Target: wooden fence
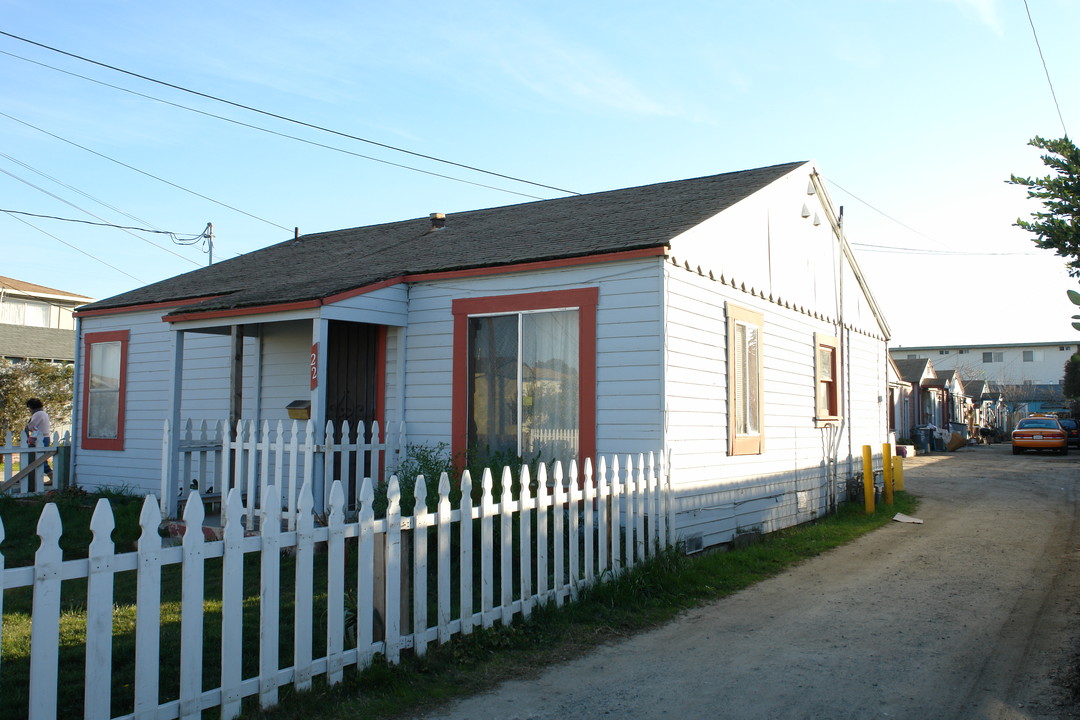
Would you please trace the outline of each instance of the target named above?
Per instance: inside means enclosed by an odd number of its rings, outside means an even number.
[[[618,574],[671,544],[671,492],[667,461],[649,457],[601,459],[595,473],[589,460],[582,469],[540,465],[534,482],[526,465],[516,480],[506,467],[497,483],[487,469],[477,489],[466,472],[456,488],[444,473],[428,507],[429,488],[421,475],[412,488],[416,501],[410,517],[403,514],[397,477],[385,484],[386,515],[376,518],[376,487],[369,477],[362,482],[358,521],[345,523],[346,490],[339,480],[332,482],[326,525],[317,525],[311,481],[302,486],[294,522],[282,522],[278,506],[263,506],[261,534],[246,533],[239,487],[229,489],[223,540],[209,542],[201,532],[185,532],[181,546],[163,547],[159,503],[150,495],[143,503],[137,552],[116,554],[111,537],[114,521],[110,503],[100,499],[93,513],[89,559],[63,561],[59,541],[63,530],[55,504],[46,504],[37,527],[41,542],[32,567],[5,568],[0,554],[0,612],[5,590],[32,587],[32,620],[27,697],[4,697],[4,704],[23,702],[29,720],[52,720],[58,716],[58,684],[81,683],[85,718],[199,718],[201,711],[218,707],[224,720],[238,716],[243,700],[273,707],[284,684],[305,691],[320,674],[332,685],[341,681],[346,666],[366,667],[377,653],[396,664],[404,650],[423,656],[429,645],[529,614],[540,604],[560,605],[603,576]],[[58,659],[62,580],[85,579],[85,670],[60,673]],[[113,662],[114,622],[134,604],[134,680],[117,680]],[[163,649],[163,591],[176,591],[163,576],[180,583],[179,649]],[[183,517],[189,529],[203,524],[203,504],[193,491]],[[115,596],[114,579],[121,573],[136,573],[136,589],[124,601]],[[220,615],[220,637],[204,648],[211,604]],[[244,598],[245,555],[248,578],[258,575],[257,597]],[[0,656],[0,682],[5,670],[27,659]],[[220,572],[220,597],[208,603],[207,587],[217,585]],[[178,686],[169,692],[160,681],[178,676]],[[245,612],[250,622],[257,612],[257,628],[244,627]],[[219,678],[216,687],[206,687],[204,676]],[[291,645],[291,664],[278,660]],[[280,489],[271,485],[266,497],[279,497]]]
[[[230,489],[240,489],[248,531],[255,528],[262,501],[271,485],[281,492],[284,519],[295,522],[299,490],[305,484],[311,484],[316,511],[323,514],[329,510],[329,485],[324,478],[341,478],[349,507],[355,507],[361,482],[364,477],[376,478],[377,484],[389,479],[389,471],[396,467],[404,447],[405,428],[402,423],[395,433],[380,434],[379,422],[372,423],[369,433],[362,423],[353,431],[346,420],[337,431],[333,422],[327,422],[320,437],[314,421],[266,422],[240,420],[230,433],[228,422],[194,424],[190,419],[183,423],[179,439],[179,478],[169,480],[171,424],[166,419],[163,434],[161,508],[163,515],[170,516],[174,500],[195,488],[203,497],[218,498],[227,505]]]
[[[44,490],[44,464],[55,455],[59,446],[70,445],[70,432],[65,432],[62,437],[57,431],[51,435],[49,447],[43,442],[44,436],[40,433],[23,433],[13,435],[9,430],[0,449],[0,461],[2,461],[2,478],[0,478],[0,492],[13,492],[25,494]],[[15,458],[19,459],[20,471],[14,471]]]

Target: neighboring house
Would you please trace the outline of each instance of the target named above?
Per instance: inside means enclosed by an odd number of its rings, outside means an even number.
[[[892,435],[892,440],[896,441],[902,439],[910,441],[911,429],[915,424],[914,417],[912,384],[901,377],[901,373],[894,359],[889,355],[886,370],[889,398],[889,418],[888,427]]]
[[[930,359],[938,371],[957,370],[965,380],[982,380],[1004,386],[1023,385],[1055,385],[1061,383],[1064,375],[1064,365],[1080,348],[1076,341],[1057,342],[972,345],[895,347],[889,351],[895,359]]]
[[[939,380],[933,364],[927,359],[898,359],[893,358],[902,380],[910,384],[912,391],[911,413],[912,425],[908,430],[920,425],[933,425],[940,428],[945,421],[943,412],[944,404],[944,383]]]
[[[72,313],[76,307],[93,301],[91,298],[6,277],[0,276],[0,358],[18,362],[34,359],[71,363],[75,358],[75,323]]]
[[[78,442],[73,461],[78,483],[88,486],[119,484],[157,493],[164,451],[172,487],[181,487],[174,456],[179,430],[161,442],[164,420],[281,420],[295,401],[308,403],[317,428],[328,420],[406,425],[410,443],[448,443],[457,454],[480,448],[551,460],[669,450],[675,492],[676,532],[693,547],[727,542],[741,527],[769,531],[811,519],[830,507],[859,466],[864,443],[879,451],[888,434],[885,373],[889,330],[859,269],[813,163],[799,162],[707,177],[303,236],[89,305],[78,312],[83,361],[77,374]]]

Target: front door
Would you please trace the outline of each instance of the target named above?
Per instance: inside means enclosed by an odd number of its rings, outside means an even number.
[[[354,437],[361,422],[366,432],[370,432],[371,423],[377,419],[377,375],[380,326],[369,324],[330,320],[326,380],[327,420],[334,422],[335,432],[339,433],[343,422],[347,420]]]

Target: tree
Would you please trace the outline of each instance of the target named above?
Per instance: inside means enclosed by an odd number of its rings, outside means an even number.
[[[1071,359],[1065,362],[1064,369],[1064,374],[1062,390],[1066,398],[1073,400],[1080,398],[1080,362]]]
[[[1044,164],[1055,172],[1042,178],[1020,177],[1012,174],[1008,183],[1028,187],[1028,198],[1041,200],[1044,208],[1042,212],[1032,213],[1030,222],[1018,218],[1015,225],[1035,234],[1033,241],[1040,248],[1054,250],[1056,254],[1069,259],[1066,263],[1071,277],[1080,277],[1080,150],[1067,136],[1059,139],[1045,139],[1037,136],[1027,144],[1048,152],[1040,157]]]
[[[74,369],[73,365],[59,365],[40,360],[32,360],[25,362],[13,362],[0,360],[0,438],[9,431],[14,434],[22,431],[29,417],[25,403],[28,398],[35,397],[41,399],[54,427],[68,425],[71,421]]]

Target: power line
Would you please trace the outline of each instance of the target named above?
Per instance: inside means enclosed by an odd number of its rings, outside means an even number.
[[[546,198],[497,187],[390,161],[280,132],[156,97],[76,73],[12,53],[0,50],[1,54],[43,67],[74,77],[150,100],[257,131],[379,163],[427,175],[536,200],[542,200]]]
[[[183,92],[294,124],[394,151],[484,174],[572,195],[579,195],[579,193],[554,186],[543,184],[504,174],[416,152],[310,123],[260,109],[143,75],[59,49],[0,30],[0,34],[66,56]]]
[[[138,173],[233,211],[291,233],[292,229],[278,224],[212,198],[152,174],[62,137],[44,129],[0,111],[0,115],[66,143]]]
[[[24,219],[8,213],[12,219],[19,221],[40,232],[50,237],[64,245],[124,275],[141,284],[146,284],[144,281],[99,258],[84,250],[53,235]]]
[[[80,207],[41,187],[0,167],[0,172],[67,205],[81,212],[83,212],[104,222],[104,219],[85,209]],[[132,233],[128,230],[123,231],[152,246],[165,251],[180,258],[197,265],[199,264],[171,250]]]
[[[864,249],[869,252],[881,252],[951,256],[1033,256],[1039,253],[981,252],[908,248],[852,242],[851,244]],[[828,182],[849,196],[902,227],[945,248],[944,243],[915,229],[891,216],[850,192],[831,179],[827,179]]]
[[[1061,110],[1041,47],[1035,28],[1027,0],[1024,0],[1025,9],[1027,14],[1034,38],[1052,96],[1063,130],[1064,136],[1068,138],[1068,134]]]
[[[179,234],[171,231],[157,230],[128,226],[124,226],[105,222],[96,222],[28,212],[0,208],[0,212],[38,218],[85,224],[104,227],[150,233],[154,233],[167,235],[175,241],[185,243],[198,240],[205,237],[205,232],[187,237],[183,237]]]

